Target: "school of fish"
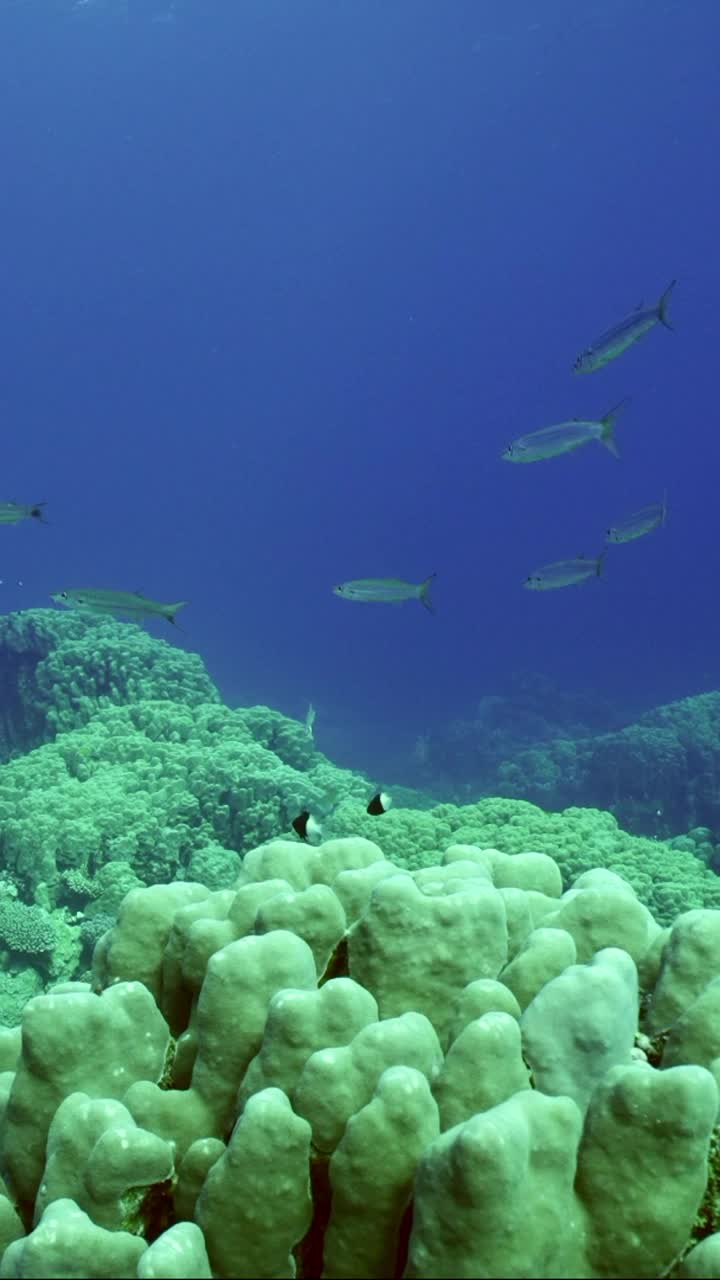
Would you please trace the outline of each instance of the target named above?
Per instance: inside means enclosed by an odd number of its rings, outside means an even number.
[[[574,419],[550,425],[517,437],[499,454],[502,461],[518,464],[527,464],[555,458],[594,442],[600,444],[618,459],[620,455],[615,438],[616,418],[629,402],[626,398],[610,408],[601,418]],[[659,324],[671,330],[668,312],[670,297],[676,284],[673,279],[653,306],[638,305],[631,313],[588,345],[575,360],[572,370],[579,375],[596,371],[614,360]],[[431,614],[435,612],[429,593],[435,573],[419,584],[388,577],[353,579],[334,586],[333,593],[344,599],[365,603],[397,603],[417,598]],[[602,573],[607,552],[605,547],[594,559],[582,555],[545,564],[529,574],[521,585],[530,590],[545,591],[579,584]],[[604,536],[606,544],[622,544],[646,535],[665,523],[667,512],[667,498],[664,492],[662,501],[649,504],[607,528]]]

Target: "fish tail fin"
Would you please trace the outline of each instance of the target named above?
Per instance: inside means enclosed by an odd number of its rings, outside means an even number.
[[[661,527],[666,523],[667,515],[667,489],[663,490],[662,504]]]
[[[436,574],[432,573],[420,585],[418,593],[418,598],[425,608],[432,614],[436,612],[430,596],[430,590]]]
[[[625,397],[624,399],[614,405],[601,419],[601,428],[600,441],[611,453],[614,457],[619,458],[620,454],[615,439],[614,433],[617,415],[629,401],[629,397]]]
[[[604,563],[607,553],[607,549],[605,546],[600,553],[596,560],[596,576],[601,577],[603,573]]]
[[[175,616],[178,611],[189,603],[188,601],[180,601],[169,606],[168,607],[164,615],[171,624],[176,625],[176,618]]]
[[[672,331],[673,327],[668,318],[668,308],[671,294],[678,280],[673,279],[670,283],[659,299],[657,307],[658,319],[664,326]]]

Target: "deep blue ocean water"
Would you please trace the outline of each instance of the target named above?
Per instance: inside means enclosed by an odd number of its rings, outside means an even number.
[[[228,703],[265,702],[301,719],[310,700],[317,706],[316,743],[334,758],[380,772],[412,753],[417,736],[473,709],[520,670],[552,678],[563,691],[588,690],[630,711],[718,685],[718,304],[719,4],[712,0],[131,0],[0,0],[0,500],[47,501],[48,524],[0,528],[0,611],[49,604],[49,593],[77,585],[139,590],[162,600],[189,599],[178,633],[157,622],[152,631],[201,653]],[[605,527],[668,489],[667,527],[608,555],[604,579],[559,592],[528,593],[520,583],[541,563],[601,549]],[[617,428],[620,462],[597,446],[526,468],[501,463],[499,453],[513,437],[572,416],[598,417],[623,396],[633,397]],[[675,276],[671,333],[659,328],[605,369],[581,378],[570,373],[577,352],[642,299],[652,302]],[[332,584],[353,577],[396,575],[416,581],[437,571],[435,618],[413,602],[399,607],[351,604],[332,595]]]

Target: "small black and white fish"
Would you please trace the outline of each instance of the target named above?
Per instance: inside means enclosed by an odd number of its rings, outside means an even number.
[[[607,543],[620,544],[625,543],[646,535],[666,522],[667,514],[667,507],[666,496],[664,493],[662,502],[650,504],[633,513],[623,520],[607,529],[606,538]]]
[[[379,790],[372,798],[367,805],[366,812],[371,815],[376,816],[382,815],[389,809],[392,804],[392,797],[387,793]]]
[[[291,825],[301,840],[306,840],[312,843],[318,842],[321,838],[322,834],[322,826],[312,815],[309,810],[304,809],[293,819]]]

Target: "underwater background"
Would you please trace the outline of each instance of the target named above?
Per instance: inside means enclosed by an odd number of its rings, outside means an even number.
[[[720,698],[717,590],[718,0],[0,0],[0,967],[0,1276],[450,1280],[455,1277],[693,1280],[720,1276]]]
[[[470,799],[486,791],[613,807],[612,787],[597,792],[590,767],[567,796],[527,766],[496,774],[530,744],[621,730],[658,705],[717,688],[716,301],[718,296],[716,171],[720,126],[713,58],[720,18],[715,0],[557,1],[403,0],[361,3],[225,0],[4,0],[0,13],[0,57],[2,205],[0,405],[4,427],[3,499],[47,503],[47,529],[32,521],[2,529],[1,611],[50,606],[50,594],[78,586],[140,591],[159,600],[189,600],[176,634],[159,619],[150,631],[200,655],[229,706],[265,703],[300,721],[314,704],[316,745],[339,763],[443,797]],[[609,550],[602,577],[564,591],[529,592],[521,584],[539,564],[600,551],[608,525],[667,493],[668,522],[649,537]],[[506,466],[499,455],[513,437],[575,416],[597,418],[627,396],[616,430],[620,461],[596,446],[528,467]],[[612,364],[583,378],[571,373],[579,350],[643,299],[651,305],[675,277],[670,333],[660,326]],[[686,816],[710,824],[715,811],[664,813],[667,799],[630,756],[622,768],[628,801],[619,816],[651,834],[678,834]],[[435,609],[349,603],[332,595],[333,584],[356,577],[396,575],[417,583],[433,571]]]

